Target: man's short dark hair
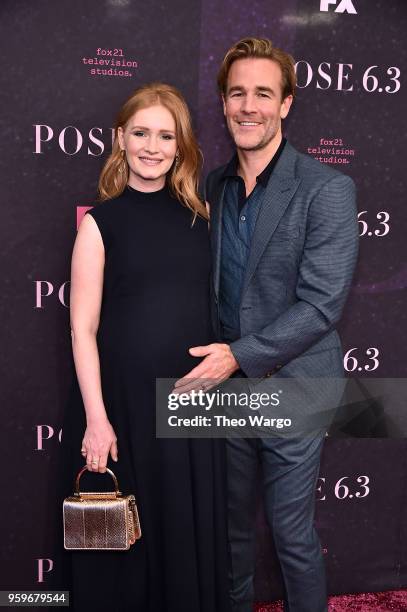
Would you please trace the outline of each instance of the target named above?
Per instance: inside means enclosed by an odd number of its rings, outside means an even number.
[[[217,81],[220,93],[225,96],[227,92],[227,81],[231,65],[236,61],[240,59],[255,58],[268,59],[277,63],[280,67],[282,74],[282,101],[289,95],[295,96],[296,78],[293,56],[278,48],[273,46],[271,40],[264,38],[247,37],[241,40],[236,43],[227,51],[218,74]]]

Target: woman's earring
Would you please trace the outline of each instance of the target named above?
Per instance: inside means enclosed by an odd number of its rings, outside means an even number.
[[[179,167],[180,163],[180,156],[178,152],[175,157],[175,165],[176,169]]]
[[[121,160],[119,166],[119,170],[118,168],[119,173],[122,173],[127,171],[127,164],[125,156],[125,150],[121,150],[120,152],[121,156]]]

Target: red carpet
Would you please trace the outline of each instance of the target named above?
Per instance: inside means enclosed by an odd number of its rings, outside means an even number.
[[[389,591],[387,592],[350,595],[334,596],[329,598],[329,612],[384,612],[388,611],[407,612],[407,591]],[[283,609],[281,602],[275,602],[271,604],[264,604],[258,603],[254,610],[257,612],[279,612]]]

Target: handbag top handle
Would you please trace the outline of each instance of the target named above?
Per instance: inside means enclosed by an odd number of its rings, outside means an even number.
[[[79,482],[82,475],[85,471],[89,471],[86,464],[79,472],[77,475],[75,485],[75,495],[80,496],[81,496],[81,493],[79,487]],[[113,471],[106,467],[106,471],[110,474],[113,479],[115,486],[115,492],[116,496],[121,496],[121,491],[120,493],[119,488],[118,481]]]

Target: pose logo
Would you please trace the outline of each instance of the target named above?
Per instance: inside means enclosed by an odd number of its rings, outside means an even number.
[[[45,308],[46,304],[56,299],[65,307],[69,308],[68,300],[69,296],[67,288],[71,281],[64,281],[59,287],[47,280],[34,280],[35,288],[35,308],[40,309]]]
[[[57,430],[49,424],[41,424],[36,426],[36,437],[35,450],[40,451],[46,450],[49,446],[48,441],[53,438],[57,440],[60,443],[62,439],[62,427]]]
[[[75,126],[69,125],[60,130],[54,130],[50,125],[42,124],[33,124],[35,147],[34,154],[43,154],[57,147],[66,155],[73,156],[79,153],[85,144],[88,156],[99,157],[104,153],[106,148],[109,150],[113,143],[115,135],[114,128],[104,129],[100,127],[92,127],[85,135]]]
[[[334,12],[338,13],[342,13],[357,14],[357,12],[355,8],[352,0],[320,0],[320,11],[325,12],[331,11],[331,4],[333,9],[334,5],[335,7]]]

